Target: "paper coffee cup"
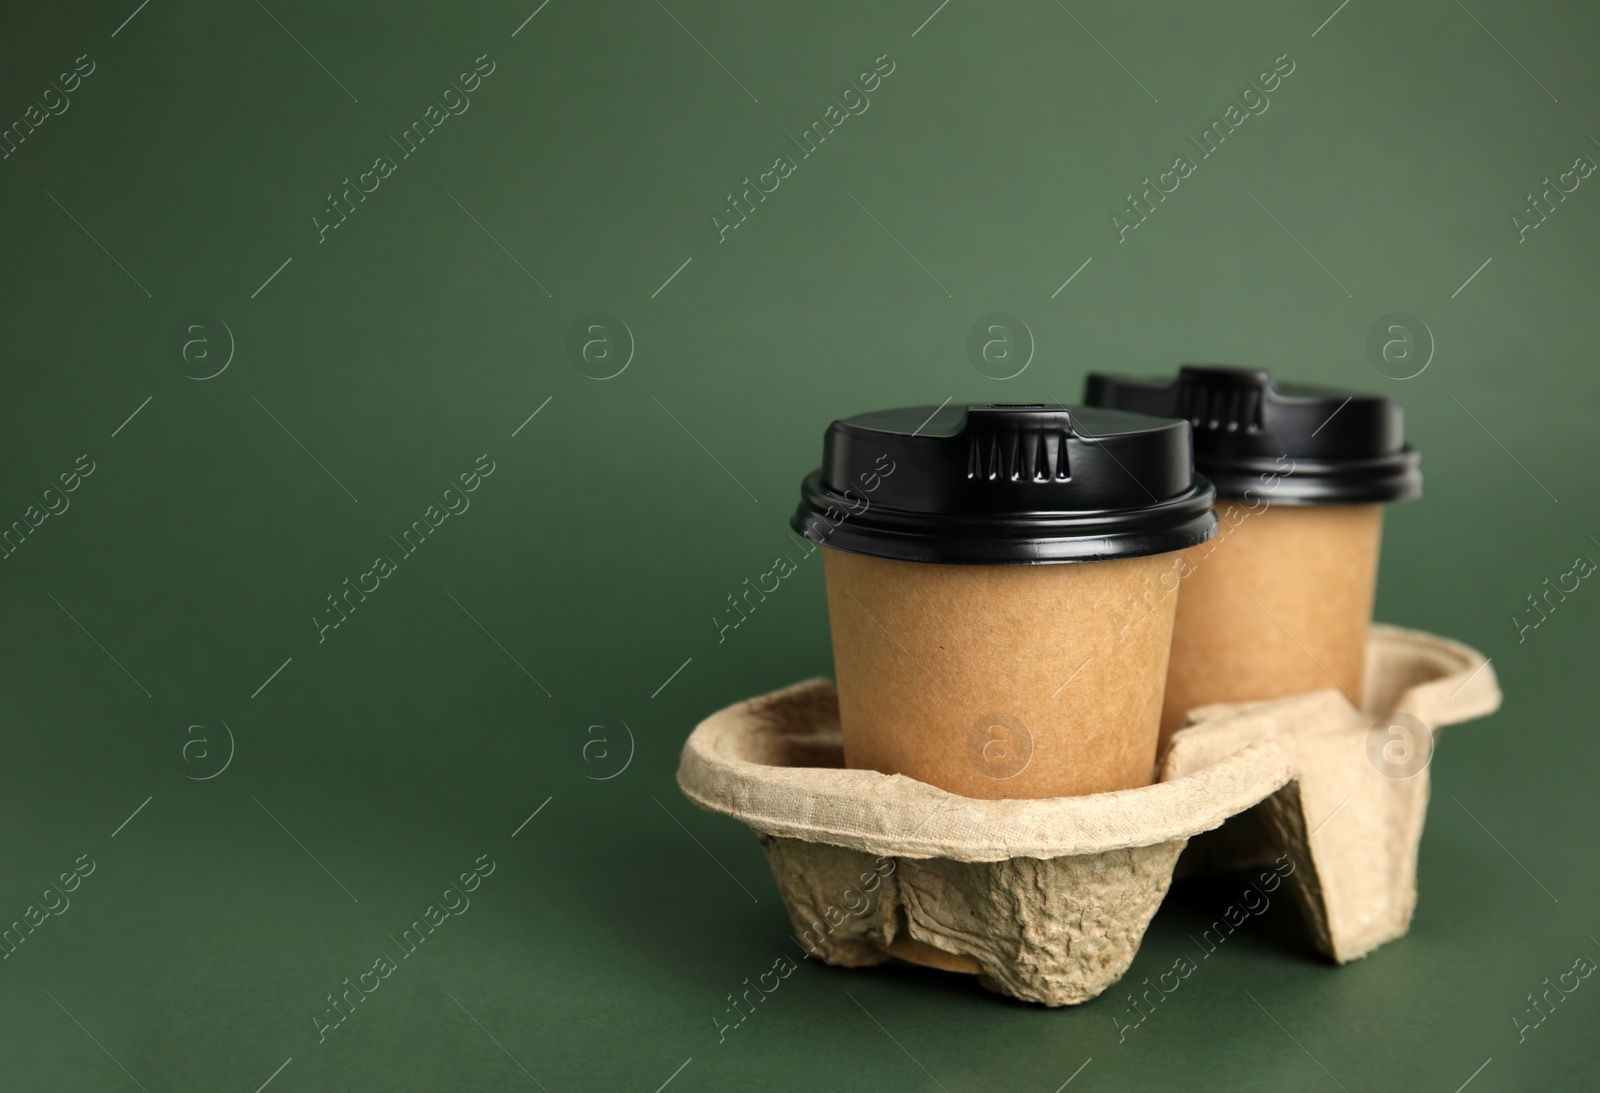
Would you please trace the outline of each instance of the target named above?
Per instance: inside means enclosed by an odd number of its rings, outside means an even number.
[[[910,777],[971,798],[1033,798],[1084,794],[1146,786],[1153,780],[1162,694],[1177,598],[1171,590],[1155,595],[1182,550],[1203,543],[1214,532],[1213,490],[1193,469],[1189,425],[1114,411],[1047,406],[970,405],[883,411],[834,422],[827,432],[823,467],[805,481],[793,527],[822,545],[846,765]]]
[[[1175,380],[1145,380],[1090,374],[1085,400],[1094,405],[1182,418],[1193,427],[1195,467],[1214,482],[1218,496],[1219,526],[1216,539],[1182,554],[1178,567],[1181,580],[1161,723],[1163,747],[1189,711],[1204,705],[1262,700],[1334,688],[1360,709],[1365,659],[1378,566],[1383,504],[1420,496],[1419,456],[1404,443],[1402,410],[1388,396],[1274,383],[1266,371],[1218,366],[1184,366]]]

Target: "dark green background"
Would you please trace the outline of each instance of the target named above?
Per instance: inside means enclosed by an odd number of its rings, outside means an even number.
[[[1056,1090],[1089,1058],[1070,1088],[1441,1090],[1492,1090],[1588,1088],[1600,1050],[1600,981],[1588,981],[1520,1044],[1511,1018],[1580,954],[1600,961],[1594,672],[1600,592],[1587,582],[1521,643],[1512,614],[1595,545],[1596,257],[1600,176],[1583,183],[1521,244],[1511,222],[1530,191],[1600,146],[1592,6],[1477,0],[1381,5],[1332,1],[1126,7],[1095,0],[970,4],[798,5],[575,3],[506,5],[177,4],[121,2],[10,7],[1,21],[0,114],[8,125],[83,53],[96,71],[0,169],[5,354],[0,524],[17,519],[84,452],[97,469],[0,569],[6,742],[0,757],[0,920],[13,921],[82,853],[97,871],[0,969],[0,1085],[7,1089],[255,1090],[287,1059],[271,1090],[612,1089],[671,1090]],[[1187,359],[1261,364],[1288,378],[1387,390],[1403,400],[1427,476],[1427,498],[1390,513],[1378,617],[1462,639],[1493,656],[1507,699],[1498,716],[1445,734],[1411,935],[1342,970],[1316,958],[1287,900],[1240,932],[1120,1045],[1121,995],[1051,1012],[920,970],[839,971],[808,961],[722,1044],[714,1028],[730,994],[796,948],[754,837],[685,803],[672,781],[684,735],[723,705],[831,669],[820,570],[812,560],[721,644],[711,618],[786,545],[786,518],[831,418],[896,404],[1077,398],[1087,369],[1166,370]],[[1297,68],[1254,117],[1121,244],[1108,217],[1282,54]],[[882,54],[897,66],[870,101],[721,244],[710,216]],[[312,1018],[482,853],[498,864],[471,902],[319,1045]],[[311,619],[483,452],[497,469],[418,554],[322,643]],[[311,218],[482,54],[497,66],[470,101],[323,242]],[[1130,977],[1165,971],[1244,885],[1236,879],[1179,887],[1155,919]],[[627,372],[597,383],[567,361],[568,328],[596,310],[625,320],[638,344]],[[1001,383],[968,362],[968,327],[995,310],[1021,317],[1038,341],[1029,370]],[[1439,348],[1422,376],[1398,383],[1368,362],[1367,330],[1391,311],[1425,320]],[[178,372],[167,339],[195,311],[227,322],[238,348],[227,372],[201,383]],[[186,725],[223,722],[238,739],[228,770],[198,782],[180,759]]]

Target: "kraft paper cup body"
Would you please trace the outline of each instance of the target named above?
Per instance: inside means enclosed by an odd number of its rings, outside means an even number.
[[[972,798],[1048,798],[1128,789],[1151,784],[1154,774],[1163,688],[1178,596],[1176,553],[1064,565],[1003,566],[939,565],[876,558],[825,548],[823,553],[846,766],[906,776]]]
[[[1383,506],[1268,506],[1256,511],[1238,502],[1220,502],[1218,537],[1184,553],[1161,723],[1162,745],[1178,729],[1188,711],[1210,704],[1258,701],[1335,688],[1359,708],[1378,566]]]
[[[904,775],[959,795],[982,799],[1039,798],[1100,793],[1150,785],[1154,778],[1160,711],[1176,603],[1178,551],[1205,542],[1215,530],[1214,491],[1193,469],[1190,426],[1181,421],[1123,412],[1047,405],[967,405],[880,411],[834,422],[825,437],[823,466],[805,480],[792,527],[822,546],[847,766]]]

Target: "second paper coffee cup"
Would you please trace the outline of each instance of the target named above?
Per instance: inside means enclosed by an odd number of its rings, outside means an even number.
[[[1162,722],[1163,745],[1196,707],[1261,700],[1335,687],[1361,708],[1368,634],[1374,600],[1384,504],[1420,496],[1419,455],[1404,442],[1402,409],[1385,395],[1274,382],[1264,370],[1211,365],[1185,365],[1174,379],[1089,375],[1085,400],[1099,406],[1185,418],[1193,429],[1196,466],[1216,484],[1221,521],[1217,538],[1180,559],[1181,586]]]
[[[822,547],[847,766],[905,775],[964,796],[993,799],[1076,795],[1146,786],[1152,779],[1176,595],[1145,596],[1173,567],[1167,555],[1204,542],[1215,532],[1214,489],[1194,472],[1189,423],[1112,410],[1045,405],[976,405],[889,409],[836,421],[827,429],[822,467],[806,478],[792,526]]]

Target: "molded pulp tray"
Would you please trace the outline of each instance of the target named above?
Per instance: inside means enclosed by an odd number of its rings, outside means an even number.
[[[1341,964],[1406,933],[1415,901],[1416,854],[1428,797],[1427,755],[1439,727],[1492,713],[1501,696],[1485,657],[1464,645],[1420,632],[1375,625],[1369,644],[1365,713],[1334,690],[1257,703],[1193,710],[1167,750],[1159,783],[1132,790],[1066,798],[986,800],[957,796],[903,776],[844,769],[836,691],[826,679],[813,679],[718,711],[695,728],[684,748],[677,781],[693,804],[746,822],[760,837],[797,934],[809,950],[836,964],[860,968],[899,958],[978,975],[987,986],[1020,999],[1054,1005],[1079,1003],[1100,994],[1127,970],[1189,839],[1253,808],[1257,827],[1237,822],[1213,838],[1212,862],[1223,866],[1259,858],[1263,838],[1296,892],[1316,945]]]

